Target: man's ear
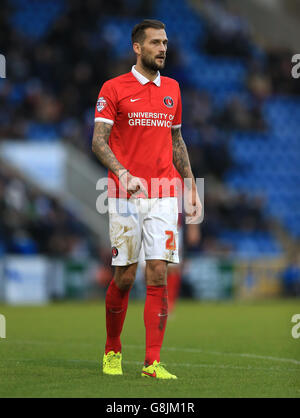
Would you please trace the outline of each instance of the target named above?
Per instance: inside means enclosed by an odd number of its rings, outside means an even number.
[[[133,49],[136,54],[139,55],[141,54],[141,47],[140,43],[136,42],[134,42],[133,45]]]

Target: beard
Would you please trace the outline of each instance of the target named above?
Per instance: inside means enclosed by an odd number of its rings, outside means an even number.
[[[142,54],[141,57],[141,62],[144,68],[154,72],[156,72],[163,69],[165,66],[165,60],[161,63],[163,64],[158,64],[155,60],[155,58],[153,58],[146,54]]]

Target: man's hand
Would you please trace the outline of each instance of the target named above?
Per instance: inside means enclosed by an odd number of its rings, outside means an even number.
[[[196,224],[200,223],[201,219],[202,211],[202,206],[198,193],[196,186],[195,186],[191,188],[193,189],[185,189],[184,194],[184,205],[186,216],[185,220],[187,224]]]
[[[137,198],[141,193],[145,195],[146,198],[148,198],[148,194],[147,185],[144,179],[131,175],[128,170],[120,170],[119,173],[119,182],[122,186],[122,187],[124,193],[124,189],[132,198]]]

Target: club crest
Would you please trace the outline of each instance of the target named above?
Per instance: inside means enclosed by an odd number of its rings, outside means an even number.
[[[115,258],[118,256],[118,249],[116,247],[112,247],[112,257]]]
[[[167,97],[164,97],[163,101],[165,105],[169,108],[172,108],[174,104],[173,99],[169,96],[165,96]]]

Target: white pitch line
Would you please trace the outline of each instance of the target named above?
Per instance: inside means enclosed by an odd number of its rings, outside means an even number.
[[[171,347],[163,347],[162,350],[171,351],[176,351],[194,353],[202,353],[216,355],[225,356],[223,355],[228,356],[245,357],[261,359],[275,361],[288,362],[294,364],[300,365],[300,361],[293,359],[281,358],[277,357],[260,355],[245,353],[235,353],[223,352],[213,351],[198,349],[183,348]],[[144,346],[134,345],[124,345],[124,347],[139,349],[144,349]]]
[[[222,352],[206,350],[192,348],[178,347],[163,347],[161,351],[174,351],[190,353],[202,353],[211,355],[226,356],[239,357],[243,357],[273,361],[289,363],[293,364],[300,365],[300,361],[294,359],[269,356],[247,353],[238,353]],[[10,341],[6,339],[3,343],[29,344],[36,345],[46,345],[50,344],[69,345],[83,346],[89,347],[96,345],[89,343],[83,343],[69,342],[47,341],[30,341],[14,340]],[[122,347],[127,348],[139,349],[143,350],[146,348],[142,345],[128,345],[126,344]]]
[[[281,372],[282,371],[292,371],[299,372],[299,370],[294,368],[290,369],[285,369],[273,367],[255,367],[249,366],[245,367],[241,366],[236,366],[220,364],[192,363],[169,363],[168,361],[168,366],[179,366],[195,368],[193,367],[205,368],[214,368],[231,369],[252,370],[266,370],[271,371],[269,370]],[[137,364],[140,365],[143,363],[136,361],[123,361],[123,363],[133,364]]]

